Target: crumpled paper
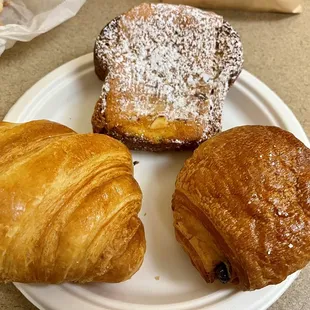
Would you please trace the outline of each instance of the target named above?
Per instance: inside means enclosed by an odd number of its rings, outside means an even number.
[[[302,0],[162,0],[162,2],[167,2],[177,4],[186,4],[200,7],[210,9],[234,9],[252,11],[265,11],[270,12],[293,13],[302,13]]]
[[[76,14],[87,0],[11,0],[7,0],[2,12],[0,14],[0,55],[5,51],[3,50],[10,48],[18,41],[26,42],[31,40],[39,35],[48,31],[76,15]]]

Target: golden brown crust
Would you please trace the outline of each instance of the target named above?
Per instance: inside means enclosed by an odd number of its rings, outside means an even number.
[[[78,134],[63,125],[47,121],[34,121],[24,124],[0,123],[0,198],[1,202],[0,215],[0,282],[46,282],[50,283],[71,282],[81,283],[94,281],[119,282],[130,278],[139,268],[143,260],[145,249],[145,242],[143,226],[137,215],[141,206],[142,195],[139,186],[133,177],[133,169],[131,155],[127,148],[118,141],[104,135]]]
[[[230,273],[231,281],[238,283],[245,290],[252,290],[281,282],[289,275],[305,266],[310,259],[310,150],[290,133],[276,127],[258,126],[242,126],[224,132],[202,144],[186,162],[177,179],[172,205],[174,214],[177,238],[189,254],[195,265],[207,282],[213,282],[215,275],[215,268],[221,261],[231,267]],[[214,264],[206,264],[211,260]]]
[[[96,41],[94,51],[94,62],[96,75],[104,82],[102,94],[96,105],[92,120],[93,132],[107,134],[122,141],[131,149],[155,151],[195,149],[201,142],[213,136],[221,131],[222,105],[228,89],[234,82],[240,73],[242,66],[242,48],[239,37],[229,24],[216,14],[185,6],[176,6],[160,4],[144,4],[138,6],[111,21],[102,31]],[[152,60],[150,50],[161,50],[151,38],[156,35],[152,31],[157,28],[158,17],[167,24],[158,36],[164,37],[170,28],[175,28],[173,35],[179,31],[181,37],[173,37],[163,42],[167,49],[173,44],[177,47],[170,49],[171,55],[169,62],[173,68],[166,74],[171,76],[166,79],[157,67],[163,67],[165,63],[155,64],[156,60],[162,63],[165,56],[162,52]],[[181,97],[177,90],[167,95],[165,89],[177,89],[186,84],[189,89]],[[132,64],[141,60],[140,52],[136,55],[136,50],[142,49],[148,54],[142,62],[133,69]],[[149,80],[143,74],[137,78],[141,68],[151,65]],[[149,23],[146,32],[136,37],[135,28],[145,29],[144,25],[140,25],[141,21]],[[178,73],[174,79],[170,77],[187,65],[194,63],[193,67],[182,75]],[[188,57],[182,57],[184,49],[188,55],[191,50],[197,50],[197,56],[194,52],[190,61]],[[205,38],[206,29],[210,31],[210,35]],[[124,60],[127,56],[131,59],[128,63]],[[196,82],[189,82],[192,76]],[[128,51],[125,46],[133,46]],[[149,86],[155,81],[157,86]],[[184,66],[180,64],[186,58]],[[190,31],[183,33],[183,28]],[[133,81],[126,86],[126,81]],[[183,24],[186,19],[186,28]],[[204,46],[200,52],[200,46]],[[192,83],[197,84],[194,88]],[[172,25],[168,23],[173,20]]]
[[[156,152],[166,151],[173,150],[192,150],[196,148],[199,144],[196,140],[192,141],[184,139],[182,141],[178,140],[164,139],[155,143],[144,137],[138,134],[134,135],[126,134],[122,131],[122,127],[117,126],[111,128],[108,124],[105,119],[105,114],[101,113],[101,105],[99,100],[96,104],[94,112],[92,117],[93,131],[95,133],[105,134],[110,136],[118,140],[125,144],[129,149],[136,150],[142,150]],[[184,126],[183,129],[189,128],[188,126]],[[185,137],[185,131],[184,134]]]

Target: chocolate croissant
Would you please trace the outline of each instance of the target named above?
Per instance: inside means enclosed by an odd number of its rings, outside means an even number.
[[[77,134],[72,130],[62,125],[47,121],[35,121],[23,124],[0,122],[0,262],[0,282],[42,282],[47,283],[74,282],[119,282],[130,278],[139,268],[142,263],[145,251],[145,239],[143,225],[138,217],[142,196],[140,188],[134,179],[131,155],[127,148],[119,142],[105,135]]]
[[[279,283],[292,273],[306,266],[310,259],[310,150],[290,133],[276,127],[256,126],[243,126],[226,131],[202,144],[186,162],[178,176],[172,204],[176,237],[190,257],[193,264],[208,283],[218,279],[224,283],[230,282],[238,285],[244,290],[252,290]]]

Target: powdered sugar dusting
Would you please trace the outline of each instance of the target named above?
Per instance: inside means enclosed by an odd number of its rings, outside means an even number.
[[[102,89],[102,112],[104,113],[106,105],[106,96],[110,90],[118,94],[117,99],[124,117],[130,118],[135,121],[142,116],[154,117],[163,116],[168,120],[194,120],[204,127],[204,139],[220,130],[221,124],[222,105],[229,87],[229,83],[235,79],[241,70],[242,62],[242,48],[240,40],[235,31],[218,15],[186,6],[180,6],[164,4],[142,4],[109,24],[96,40],[95,52],[103,67],[107,67],[109,71]]]

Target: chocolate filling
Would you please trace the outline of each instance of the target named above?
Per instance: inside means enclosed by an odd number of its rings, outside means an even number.
[[[225,284],[226,282],[227,284],[230,280],[230,275],[229,268],[227,264],[223,262],[222,262],[216,266],[214,270],[216,276],[219,281]]]

